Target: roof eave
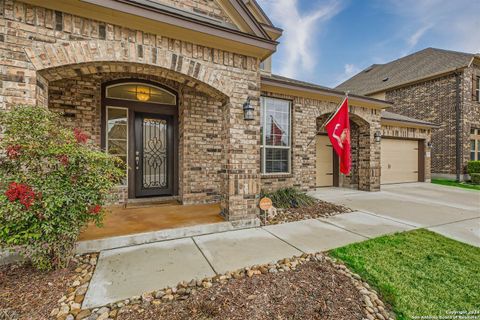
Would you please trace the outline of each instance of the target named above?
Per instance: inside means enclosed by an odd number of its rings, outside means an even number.
[[[137,3],[124,0],[81,0],[82,2],[129,14],[135,15],[143,18],[180,27],[186,29],[191,30],[213,36],[235,41],[245,45],[254,46],[271,51],[270,54],[275,52],[278,42],[267,38],[260,37],[240,31],[213,24],[159,9],[150,7]],[[28,0],[26,2],[32,2]]]
[[[406,127],[410,127],[426,129],[432,129],[440,127],[438,126],[440,125],[430,123],[418,122],[413,121],[403,120],[390,119],[382,117],[381,120],[381,125],[391,125],[395,126],[402,125]]]
[[[264,86],[268,85],[276,87],[285,89],[296,90],[311,93],[315,93],[330,96],[336,98],[341,98],[345,97],[346,92],[337,90],[330,89],[316,88],[311,86],[291,83],[277,79],[273,79],[269,77],[261,76],[261,85]],[[348,94],[349,98],[352,98],[352,100],[365,103],[371,106],[375,106],[379,109],[383,109],[390,108],[394,103],[377,99],[354,94]]]
[[[427,77],[420,78],[409,81],[404,82],[399,84],[384,88],[377,90],[364,93],[364,95],[370,95],[387,91],[419,83],[438,78],[449,74],[463,70],[469,66],[470,65],[466,65],[462,67],[453,68],[449,69],[448,70],[433,74]]]

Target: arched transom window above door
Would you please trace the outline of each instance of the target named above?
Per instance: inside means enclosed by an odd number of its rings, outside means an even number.
[[[125,83],[115,84],[111,85],[106,88],[106,97],[115,99],[135,101],[147,103],[152,103],[168,105],[176,105],[176,96],[173,94],[159,87],[150,84],[142,83],[138,83],[133,82],[129,83]]]

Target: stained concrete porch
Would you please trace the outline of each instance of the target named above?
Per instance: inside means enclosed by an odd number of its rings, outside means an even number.
[[[245,228],[260,226],[260,221],[256,219],[233,221],[225,221],[221,214],[221,208],[219,204],[182,205],[178,203],[155,204],[149,205],[135,203],[132,207],[110,207],[104,219],[103,227],[98,227],[93,224],[88,225],[86,229],[81,232],[75,251],[80,254],[150,243],[159,241],[176,239]]]
[[[165,204],[158,204],[136,207],[124,207],[117,206],[109,208],[101,228],[91,224],[80,234],[79,241],[94,240],[127,235],[170,229],[206,224],[217,223],[226,221],[220,215],[221,209],[219,204],[183,205],[176,203],[167,203]]]

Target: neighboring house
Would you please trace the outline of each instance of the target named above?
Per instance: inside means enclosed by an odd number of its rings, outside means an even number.
[[[432,131],[432,176],[463,179],[467,160],[480,160],[480,55],[430,48],[423,50],[385,64],[378,64],[372,65],[338,86],[337,90],[347,90],[351,92],[385,100],[393,103],[391,111],[401,114],[437,124],[440,126]]]
[[[317,133],[319,127],[343,99],[344,92],[270,74],[270,56],[275,52],[282,30],[274,26],[255,1],[225,0],[158,1],[92,0],[29,0],[21,1],[5,0],[0,2],[2,84],[0,88],[1,107],[7,109],[16,104],[33,104],[64,113],[64,124],[87,131],[93,140],[107,152],[117,155],[128,164],[123,184],[118,188],[118,203],[125,203],[135,199],[176,200],[183,204],[219,203],[225,219],[232,221],[255,221],[261,190],[292,186],[307,190],[320,186],[341,186],[370,191],[379,191],[381,183],[430,180],[429,142],[432,124],[382,111],[392,103],[355,94],[350,95],[352,154],[353,167],[350,176],[341,176],[338,172],[338,162],[325,136]]]

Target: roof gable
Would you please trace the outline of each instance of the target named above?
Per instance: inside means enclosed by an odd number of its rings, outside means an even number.
[[[190,12],[196,14],[201,15],[222,21],[233,25],[233,22],[229,16],[216,1],[200,0],[185,1],[179,0],[147,0],[146,3],[160,4],[172,7],[181,10]]]
[[[129,0],[128,2],[159,10],[167,11],[201,21],[233,30],[240,31],[260,38],[271,39],[268,34],[243,2],[243,0],[192,0],[188,1],[180,0]],[[119,2],[124,2],[127,0],[115,0]],[[85,1],[93,1],[91,0],[82,0]]]
[[[458,69],[469,66],[475,55],[470,53],[457,52],[433,48],[428,48],[385,64],[374,64],[336,87],[338,89],[365,95],[383,91],[406,84],[428,78],[452,72]]]

